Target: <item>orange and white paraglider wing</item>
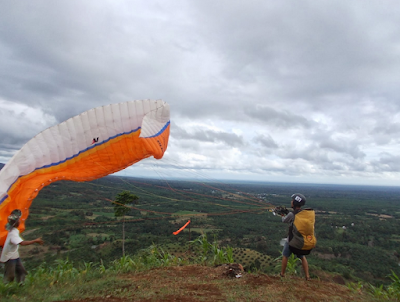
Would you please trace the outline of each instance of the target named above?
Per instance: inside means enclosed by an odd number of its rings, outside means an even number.
[[[23,146],[0,171],[0,247],[4,244],[7,233],[4,227],[7,222],[7,218],[14,209],[20,209],[22,213],[20,231],[25,230],[25,221],[29,214],[29,208],[33,200],[42,188],[57,180],[86,181],[93,180],[121,170],[145,158],[152,156],[157,159],[161,159],[167,148],[170,129],[170,114],[169,105],[162,101],[143,100],[145,101],[132,101],[95,108],[67,120],[40,133]]]

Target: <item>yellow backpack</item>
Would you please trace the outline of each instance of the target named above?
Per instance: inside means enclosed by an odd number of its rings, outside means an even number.
[[[295,216],[294,220],[289,230],[289,247],[291,251],[295,254],[302,255],[308,255],[312,249],[316,246],[317,241],[314,230],[315,226],[315,211],[312,209],[304,209],[294,214]]]

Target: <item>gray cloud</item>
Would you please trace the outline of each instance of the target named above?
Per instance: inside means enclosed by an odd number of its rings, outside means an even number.
[[[275,149],[278,148],[278,145],[270,135],[258,135],[253,141],[262,145],[263,147]]]
[[[400,156],[386,153],[383,153],[378,160],[374,160],[371,164],[374,171],[375,172],[398,172],[400,169]]]
[[[137,1],[99,2],[90,0],[85,2],[32,0],[27,3],[3,2],[0,16],[0,160],[6,159],[32,137],[44,129],[93,107],[135,99],[163,99],[171,105],[171,141],[164,159],[158,163],[166,168],[179,162],[179,169],[205,169],[215,175],[251,179],[305,179],[309,181],[362,182],[387,184],[388,179],[395,185],[400,172],[397,155],[399,150],[400,74],[400,33],[397,2],[391,0],[384,6],[378,1],[363,2],[309,1],[250,2],[243,5],[243,1],[154,1],[150,3]],[[139,167],[144,169],[152,164],[144,162]]]
[[[300,115],[291,112],[285,111],[279,111],[269,107],[263,106],[258,106],[254,107],[247,107],[244,112],[251,118],[276,127],[287,128],[293,128],[299,127],[306,128],[310,128],[311,124],[307,119]]]
[[[233,133],[229,133],[220,131],[215,131],[203,129],[195,129],[189,132],[173,123],[173,127],[175,130],[173,136],[176,139],[181,140],[194,140],[202,142],[217,143],[222,143],[232,147],[240,147],[244,145],[243,137],[237,135]]]
[[[334,140],[330,138],[327,138],[326,140],[319,143],[319,148],[324,149],[329,149],[334,151],[340,153],[346,154],[354,158],[361,158],[365,157],[365,153],[362,152],[359,147],[357,143],[358,142],[353,141],[341,140],[338,139]]]

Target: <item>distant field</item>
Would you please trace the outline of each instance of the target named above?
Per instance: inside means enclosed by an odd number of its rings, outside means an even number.
[[[171,215],[174,216],[182,216],[199,215],[206,215],[206,214],[194,211],[178,211]]]
[[[189,219],[191,218],[202,219],[206,219],[208,214],[194,211],[179,211],[172,214],[172,217],[175,217],[174,223],[180,223],[185,222]]]
[[[223,229],[213,228],[191,228],[190,230],[194,232],[203,233],[207,233],[215,231],[220,231]],[[189,232],[188,226],[187,228],[182,231]]]

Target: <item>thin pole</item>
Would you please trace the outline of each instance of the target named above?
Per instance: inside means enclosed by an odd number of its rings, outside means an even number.
[[[190,253],[190,248],[191,234],[191,223],[189,223],[189,255]],[[191,218],[189,218],[190,220],[191,222]]]

